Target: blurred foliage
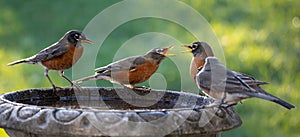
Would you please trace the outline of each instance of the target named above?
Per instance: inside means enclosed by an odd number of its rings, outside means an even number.
[[[226,65],[233,70],[252,75],[258,79],[272,83],[264,87],[267,91],[299,107],[300,103],[300,92],[296,89],[300,89],[300,65],[299,61],[300,55],[300,1],[296,0],[277,0],[273,1],[269,0],[263,1],[258,0],[236,1],[229,0],[225,1],[217,0],[202,1],[190,0],[181,1],[192,7],[205,17],[211,25],[217,35],[224,50],[226,61]],[[7,67],[6,64],[12,61],[32,55],[56,41],[68,30],[73,29],[77,29],[82,30],[91,19],[100,12],[118,1],[114,0],[91,0],[87,1],[83,0],[69,1],[56,0],[48,1],[33,0],[29,1],[13,0],[0,0],[0,82],[1,93],[23,89],[43,87],[51,87],[44,75],[42,67],[35,65],[18,65],[14,67]],[[289,111],[273,103],[257,99],[250,99],[236,106],[237,111],[240,115],[244,125],[236,129],[222,133],[223,136],[241,136],[245,137],[260,136],[265,136],[280,137],[284,136],[293,137],[299,137],[300,133],[300,112],[298,108]],[[121,25],[109,35],[101,48],[101,52],[107,54],[100,54],[101,61],[97,62],[97,66],[102,66],[111,62],[113,57],[113,53],[117,51],[118,46],[114,47],[109,45],[120,45],[132,37],[141,33],[158,31],[175,37],[183,43],[192,43],[195,39],[181,27],[177,25],[164,20],[148,18],[140,20],[134,20]],[[168,59],[161,66],[158,71],[163,74],[168,78],[168,89],[177,90],[181,90],[180,83],[180,77],[174,77],[174,73],[167,68],[175,65]],[[64,86],[69,85],[55,71],[49,74],[57,85]],[[191,55],[181,59],[190,62]],[[109,82],[100,83],[100,85],[111,86]],[[66,74],[70,77],[72,71],[68,70]],[[131,51],[127,49],[124,53],[129,55]],[[5,135],[1,129],[0,135]],[[148,85],[146,81],[143,85]],[[193,87],[195,83],[191,83]]]

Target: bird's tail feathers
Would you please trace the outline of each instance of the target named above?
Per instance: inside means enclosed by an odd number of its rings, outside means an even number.
[[[25,59],[21,59],[23,60],[18,60],[10,63],[6,65],[11,66],[21,63],[24,63],[29,62]]]
[[[267,94],[259,92],[257,92],[249,96],[252,96],[263,99],[271,101],[276,103],[288,109],[295,108],[295,106],[291,104],[290,104],[287,102],[283,100],[268,93]]]
[[[269,82],[259,81],[254,81],[250,82],[244,81],[249,85],[262,85],[271,84]]]
[[[37,63],[35,62],[34,62],[30,59],[32,58],[25,58],[27,59],[23,59],[12,62],[7,64],[9,66],[11,66],[22,63],[35,64]]]

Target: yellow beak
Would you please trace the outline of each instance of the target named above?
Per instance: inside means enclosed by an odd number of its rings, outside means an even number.
[[[175,54],[167,54],[167,52],[171,50],[174,46],[171,46],[167,48],[163,51],[163,55],[167,57],[175,56]]]
[[[192,50],[189,45],[185,45],[181,47],[188,48],[190,49],[183,51],[181,52],[183,53],[192,53]]]
[[[81,42],[90,43],[88,44],[92,44],[94,43],[90,40],[86,39],[82,39]]]

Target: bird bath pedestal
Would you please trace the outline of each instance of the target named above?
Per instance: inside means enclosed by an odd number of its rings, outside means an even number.
[[[178,136],[213,137],[218,135],[218,133],[238,127],[242,123],[239,117],[231,107],[227,108],[211,108],[199,109],[203,105],[213,103],[210,99],[202,96],[180,92],[152,90],[133,90],[125,88],[99,88],[83,87],[81,88],[65,88],[58,90],[54,93],[51,89],[32,89],[8,93],[0,96],[0,127],[4,128],[8,135],[18,137],[27,137],[31,136],[38,137],[53,137],[58,136],[63,137],[110,136],[166,136],[173,137]]]

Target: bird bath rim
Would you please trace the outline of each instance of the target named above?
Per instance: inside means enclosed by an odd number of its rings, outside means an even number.
[[[145,136],[154,134],[155,129],[156,130],[164,129],[166,125],[160,125],[163,123],[152,124],[150,128],[134,127],[131,132],[123,125],[127,122],[152,122],[161,119],[172,117],[171,121],[179,126],[167,134],[176,136],[179,135],[193,134],[197,135],[210,134],[215,134],[221,131],[229,130],[240,126],[242,122],[239,117],[231,107],[217,111],[219,108],[196,109],[190,108],[150,109],[115,110],[109,109],[88,109],[46,106],[41,106],[18,103],[12,100],[18,101],[22,97],[30,97],[30,95],[38,95],[42,97],[46,97],[52,92],[52,88],[42,88],[40,89],[28,89],[4,94],[0,96],[0,127],[4,128],[9,133],[19,131],[23,131],[17,136],[32,135],[43,135],[48,136],[61,135],[68,136],[72,135],[81,136],[88,136],[111,135],[115,136],[130,135]],[[173,96],[182,96],[186,99],[183,102],[191,100],[191,98],[200,99],[195,103],[207,102],[212,100],[195,94],[172,91],[153,90],[150,91],[159,94],[167,94],[166,99],[174,100]],[[104,96],[115,95],[113,92],[116,88],[105,87],[81,87],[86,90],[82,94],[95,91]],[[106,132],[99,131],[99,128],[94,126],[92,120],[93,118],[103,122],[112,129],[121,129],[117,132],[109,130],[108,128]],[[201,126],[201,117],[208,112],[213,112],[216,116],[209,120],[206,125]],[[74,95],[71,88],[63,88],[65,89],[57,90],[56,94],[60,96],[63,95]],[[116,89],[124,90],[124,92],[129,92],[121,87]],[[170,106],[167,104],[163,104],[163,106]],[[182,122],[177,124],[178,120]],[[118,119],[116,122],[115,116]],[[83,134],[82,130],[86,131]]]
[[[118,109],[94,109],[94,110],[82,108],[70,108],[75,110],[92,111],[102,111],[121,112],[133,111],[140,112],[144,112],[163,111],[171,111],[188,110],[207,109],[211,109],[211,108],[191,107],[183,107],[179,108],[174,108],[154,109],[132,109],[128,110]],[[36,90],[52,90],[52,88],[29,88],[31,89],[19,90],[15,91],[6,93],[4,94],[0,94],[0,101],[3,101],[7,103],[19,106],[29,107],[33,107],[48,108],[48,109],[55,108],[61,108],[63,109],[65,107],[46,106],[42,106],[30,104],[26,104],[13,101],[5,98],[5,97],[10,95],[14,93],[26,92]],[[141,91],[148,91],[163,92],[173,94],[180,94],[193,97],[199,97],[199,95],[193,93],[168,90],[150,89],[151,90],[145,89],[138,89]],[[86,89],[97,90],[104,89],[117,90],[115,89],[122,90],[125,88],[104,87],[81,87],[79,88]],[[204,100],[208,100],[211,104],[213,101],[213,100],[205,96],[201,96]],[[59,90],[73,90],[76,88],[70,87],[66,88],[62,88]]]

